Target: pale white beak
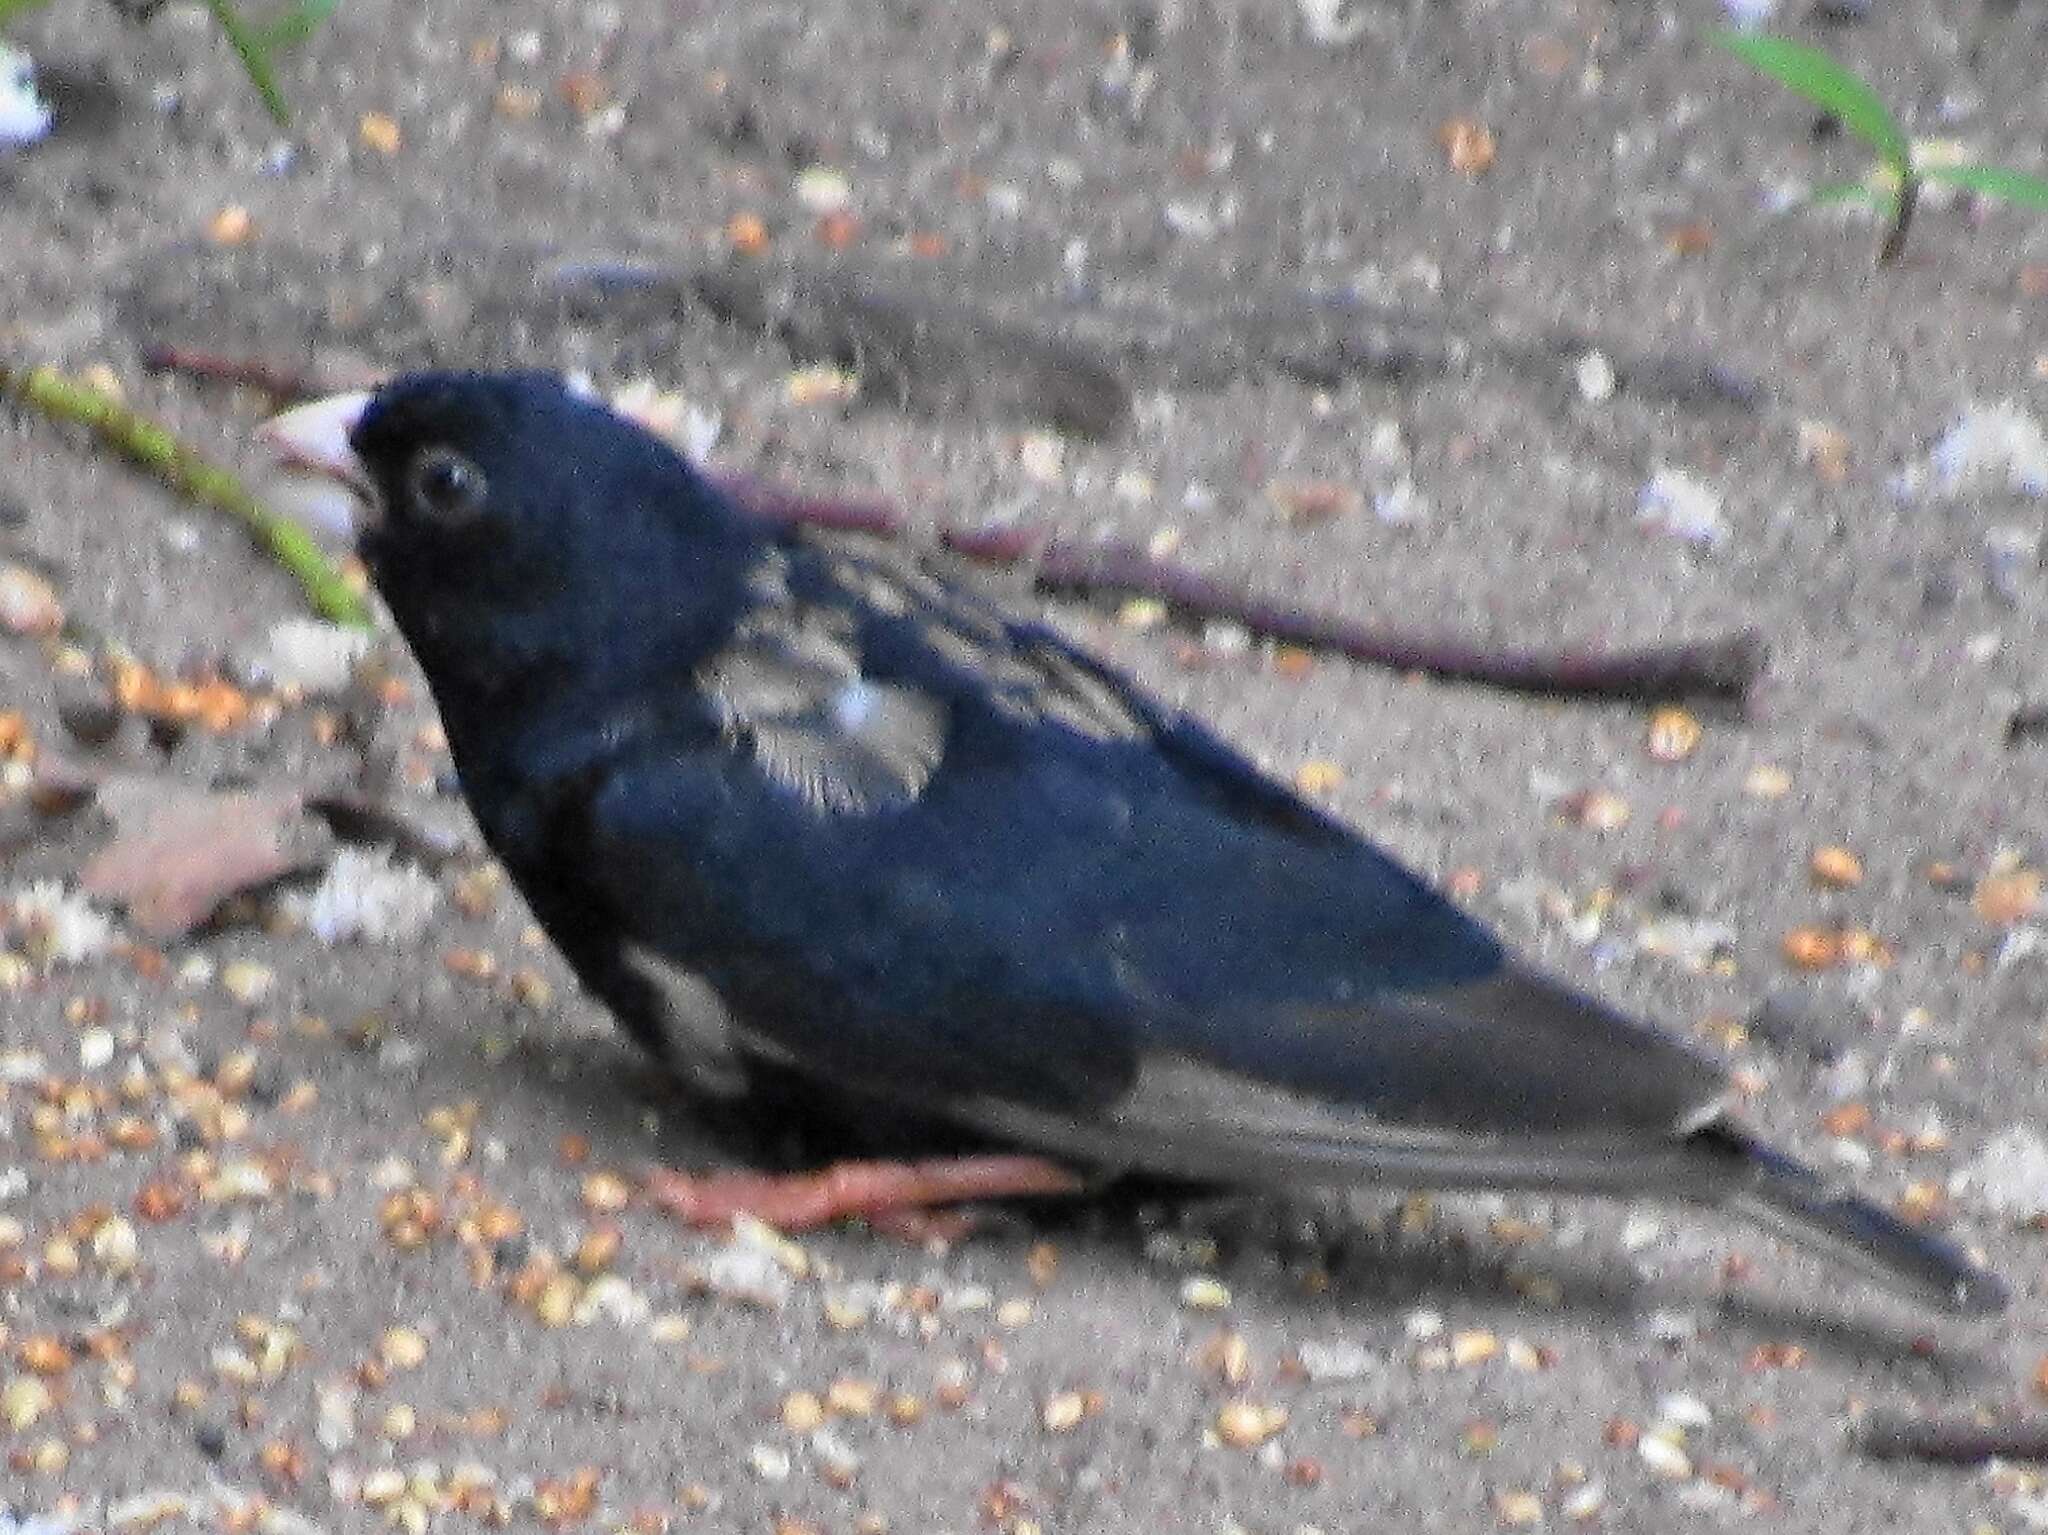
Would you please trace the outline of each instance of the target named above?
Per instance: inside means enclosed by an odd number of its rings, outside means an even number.
[[[350,436],[372,395],[361,391],[334,395],[295,407],[262,423],[256,438],[277,469],[265,490],[274,507],[324,543],[351,548],[360,533],[377,519],[377,499],[367,472],[351,445]]]

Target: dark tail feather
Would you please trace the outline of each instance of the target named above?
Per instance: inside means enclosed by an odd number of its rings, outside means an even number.
[[[1950,1244],[1909,1225],[1879,1207],[1837,1187],[1806,1166],[1755,1141],[1737,1126],[1717,1121],[1694,1133],[1690,1142],[1720,1158],[1740,1163],[1724,1186],[1721,1200],[1789,1241],[1857,1269],[1898,1292],[1915,1296],[1956,1315],[1987,1315],[2004,1309],[2008,1298],[2006,1286]]]

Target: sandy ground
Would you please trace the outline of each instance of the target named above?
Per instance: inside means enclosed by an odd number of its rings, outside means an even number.
[[[1898,268],[1874,273],[1869,223],[1769,208],[1777,191],[1860,169],[1855,151],[1707,47],[1716,6],[1519,0],[1351,4],[1354,38],[1318,40],[1292,7],[1229,0],[981,9],[891,0],[737,7],[350,2],[285,74],[302,144],[287,152],[197,14],[132,29],[80,0],[20,28],[70,105],[52,142],[0,164],[0,336],[6,358],[106,367],[130,397],[208,451],[242,456],[258,396],[142,373],[138,347],[163,335],[298,362],[518,361],[658,384],[720,420],[719,463],[894,498],[923,519],[1028,514],[1071,534],[1173,535],[1189,564],[1387,623],[1518,643],[1639,642],[1757,626],[1773,660],[1747,714],[1701,711],[1697,747],[1658,761],[1645,710],[1538,702],[1323,660],[1304,669],[1076,602],[1051,609],[1064,626],[1329,799],[1560,971],[1723,1049],[1774,1136],[1954,1225],[2015,1287],[2006,1318],[1943,1324],[1710,1216],[1525,1199],[1094,1210],[924,1253],[855,1230],[735,1247],[616,1202],[618,1173],[701,1157],[685,1115],[464,853],[436,871],[430,924],[403,943],[329,946],[259,898],[198,935],[44,968],[17,914],[0,1053],[0,1503],[88,1528],[520,1527],[900,1532],[1557,1528],[2026,1529],[2042,1517],[2023,1476],[1874,1465],[1848,1437],[1866,1408],[2019,1409],[2040,1393],[2048,1248],[1951,1176],[2042,1115],[2044,967],[2027,919],[2048,745],[2006,742],[2007,719],[2043,687],[2040,502],[2000,485],[1904,500],[1886,488],[1973,401],[2048,413],[2048,227],[2004,208],[1928,207]],[[720,259],[735,239],[810,268],[932,274],[951,297],[1002,312],[1198,313],[1194,296],[1356,291],[1485,335],[1572,326],[1626,354],[1684,352],[1761,381],[1753,409],[1637,391],[1583,399],[1567,363],[1315,382],[1242,359],[1197,374],[1143,363],[1120,320],[1094,332],[1137,393],[1133,420],[1105,441],[1060,440],[1004,411],[845,403],[791,385],[792,350],[695,309],[650,323],[529,303],[536,252]],[[0,703],[63,751],[56,672],[112,643],[167,673],[247,656],[299,598],[239,534],[41,420],[2,412],[6,557],[49,574],[70,613],[69,642],[0,641]],[[1900,0],[1827,35],[1915,124],[2020,162],[2048,135],[2048,21],[2035,8]],[[198,784],[332,767],[314,704],[265,729],[189,730],[151,766]],[[41,821],[10,806],[8,888],[76,878],[102,827]],[[1669,466],[1719,495],[1725,536],[1699,546],[1638,525],[1638,488]],[[412,811],[457,826],[417,688],[383,727]],[[1271,482],[1325,481],[1369,494],[1306,526],[1276,509]],[[1858,958],[1800,971],[1782,945],[1799,928],[1873,936]],[[1491,169],[1454,170],[1438,130],[1463,117],[1492,131]],[[1718,956],[1692,966],[1643,938],[1722,925]],[[1375,515],[1372,494],[1407,473],[1428,511],[1404,526]],[[1811,854],[1838,844],[1861,861],[1860,884],[1817,885]],[[1398,424],[1406,468],[1373,461],[1382,422]]]

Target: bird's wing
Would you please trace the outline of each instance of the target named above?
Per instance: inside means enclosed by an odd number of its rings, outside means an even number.
[[[763,561],[755,607],[692,679],[718,726],[717,742],[682,745],[660,733],[621,749],[564,848],[581,848],[642,977],[693,971],[731,1004],[733,1021],[718,1047],[897,1096],[1045,1145],[1187,1171],[1239,1171],[1253,1155],[1303,1171],[1463,1183],[1654,1182],[1636,1153],[1711,1117],[1721,1097],[1719,1073],[1681,1044],[1507,963],[1498,942],[1406,869],[1058,636],[900,561],[787,544]],[[704,1050],[700,1008],[684,1033]]]
[[[870,543],[836,546],[814,536],[796,535],[793,539],[813,560],[803,587],[814,594],[854,596],[868,615],[866,668],[930,683],[934,672],[954,668],[976,689],[986,688],[1001,708],[1022,722],[1071,732],[1111,746],[1153,754],[1179,771],[1191,789],[1240,816],[1309,840],[1348,841],[1356,837],[1350,828],[1259,769],[1256,764],[1194,718],[1164,705],[1115,668],[1090,654],[1042,620],[1023,617],[953,578],[929,558]]]

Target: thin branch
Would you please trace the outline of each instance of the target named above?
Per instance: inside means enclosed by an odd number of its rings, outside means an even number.
[[[261,359],[219,353],[167,343],[147,343],[141,350],[140,360],[144,371],[176,375],[252,388],[266,394],[281,406],[349,387],[338,382],[331,384],[314,370],[303,370]]]
[[[1185,619],[1234,621],[1256,637],[1344,655],[1352,660],[1524,692],[1592,698],[1647,700],[1701,697],[1741,702],[1757,679],[1767,658],[1767,646],[1756,630],[1745,630],[1711,640],[1620,651],[1548,651],[1495,648],[1363,626],[1341,615],[1304,610],[1263,599],[1214,578],[1153,558],[1135,546],[1116,543],[1076,545],[1008,526],[991,530],[946,529],[941,539],[952,552],[996,565],[1035,564],[1034,579],[1047,590],[1154,598]]]
[[[371,621],[369,607],[307,534],[263,505],[232,472],[179,442],[166,428],[142,416],[102,392],[47,367],[15,368],[0,362],[0,393],[51,419],[84,427],[107,447],[151,473],[175,493],[239,520],[259,544],[298,580],[315,612],[334,621],[367,628]]]
[[[897,538],[908,535],[908,523],[902,513],[886,503],[808,494],[791,490],[743,472],[707,470],[706,475],[720,490],[761,519],[774,524],[798,524],[831,531]]]
[[[1856,1442],[1865,1455],[1882,1460],[1903,1459],[1954,1465],[1973,1465],[1991,1460],[2048,1462],[2048,1417],[2033,1415],[1982,1420],[1972,1417],[1936,1418],[1887,1413],[1872,1415],[1859,1431]]]

